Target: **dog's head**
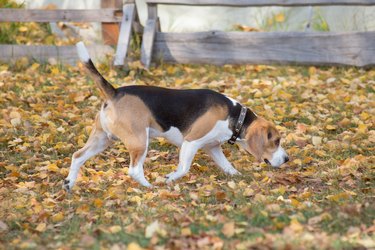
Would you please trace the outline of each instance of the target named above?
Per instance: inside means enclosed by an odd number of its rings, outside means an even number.
[[[280,142],[281,137],[279,133],[274,124],[258,116],[258,118],[248,126],[244,132],[245,136],[239,143],[243,148],[254,156],[259,162],[263,161],[270,165],[274,167],[278,167],[289,160],[288,156],[284,149],[281,147]]]

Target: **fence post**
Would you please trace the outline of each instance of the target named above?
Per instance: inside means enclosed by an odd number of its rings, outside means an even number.
[[[135,2],[131,3],[126,3],[123,7],[123,13],[119,37],[117,45],[116,53],[114,61],[114,65],[117,66],[123,65],[125,60],[130,43],[132,35],[132,28],[136,14]]]

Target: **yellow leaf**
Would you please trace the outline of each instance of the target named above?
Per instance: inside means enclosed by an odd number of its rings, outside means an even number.
[[[64,214],[61,212],[58,213],[52,216],[52,221],[56,223],[57,222],[59,222],[63,220],[64,218]]]
[[[302,160],[300,159],[297,159],[293,160],[293,163],[300,166],[301,164],[302,166]]]
[[[311,192],[307,191],[298,196],[301,198],[304,199],[311,197]]]
[[[112,225],[109,229],[109,231],[113,234],[117,233],[121,231],[121,226],[117,225],[113,226]]]
[[[234,222],[227,222],[229,223],[225,223],[221,231],[227,238],[231,238],[234,235],[235,231],[235,226]]]
[[[28,28],[25,26],[21,26],[20,28],[19,26],[19,31],[21,32],[25,32],[28,31]]]
[[[182,78],[178,78],[180,79],[176,79],[175,84],[178,85],[182,85],[184,83],[184,79]]]
[[[280,186],[279,188],[273,189],[270,191],[275,194],[279,194],[283,195],[284,194],[286,190],[285,186]]]
[[[9,117],[13,119],[16,118],[21,118],[21,114],[20,113],[16,111],[12,111],[9,115]]]
[[[47,167],[48,171],[54,172],[58,172],[59,170],[59,169],[56,164],[52,163],[53,164],[49,164]]]
[[[30,68],[33,72],[34,71],[39,68],[40,64],[36,63],[34,63],[30,66],[29,70]]]
[[[367,120],[370,116],[367,112],[362,112],[360,115],[361,119],[363,120]]]
[[[335,195],[330,195],[326,196],[327,199],[331,201],[339,202],[341,200],[345,200],[349,198],[350,196],[350,194],[346,192],[343,192],[339,193]]]
[[[44,232],[46,229],[46,223],[39,223],[35,230],[39,232]]]
[[[243,194],[243,195],[247,197],[255,195],[254,194],[254,190],[250,188],[246,188]]]
[[[229,181],[228,184],[229,187],[233,189],[237,188],[236,187],[236,186],[235,182],[231,181]]]
[[[320,157],[323,157],[327,155],[326,152],[325,152],[321,150],[316,150],[315,153],[317,155]]]
[[[297,200],[293,198],[292,197],[291,202],[291,203],[293,207],[298,207],[301,203]]]
[[[89,209],[89,206],[86,204],[84,204],[80,206],[76,209],[76,213],[80,214],[84,214],[88,213]]]
[[[53,67],[51,70],[51,74],[54,75],[59,75],[60,73],[59,69],[57,67]]]
[[[296,218],[293,218],[291,221],[290,225],[290,229],[292,229],[295,233],[299,233],[303,231],[303,227],[300,223]]]
[[[288,100],[289,100],[294,96],[284,91],[280,90],[278,94],[281,98]]]
[[[315,75],[316,73],[316,68],[312,66],[311,68],[310,66],[308,70],[309,74],[310,75]]]
[[[186,236],[190,236],[191,234],[191,229],[187,227],[188,228],[182,228],[181,231],[181,235]]]
[[[138,243],[132,242],[127,246],[127,250],[142,250],[144,249],[137,244]]]
[[[331,125],[327,125],[326,128],[328,130],[335,130],[336,128],[336,126]]]
[[[309,164],[308,163],[312,162],[313,158],[311,157],[306,157],[303,159],[303,163],[305,164]]]
[[[130,201],[133,202],[138,203],[136,204],[141,204],[142,198],[138,196],[134,196],[132,197],[131,197]]]
[[[96,198],[94,201],[94,203],[95,207],[100,208],[103,206],[103,202],[102,199]]]
[[[361,134],[365,134],[367,131],[367,125],[365,124],[359,124],[358,129],[357,127],[357,132]]]

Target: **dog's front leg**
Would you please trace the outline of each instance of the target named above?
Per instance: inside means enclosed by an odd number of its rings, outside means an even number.
[[[179,163],[176,171],[172,172],[167,175],[167,183],[169,183],[182,177],[187,174],[189,170],[195,155],[200,147],[200,146],[197,142],[193,141],[189,142],[190,141],[184,141],[181,147],[179,155]]]
[[[211,157],[219,168],[221,169],[226,173],[232,175],[239,174],[241,173],[237,171],[227,159],[222,151],[221,146],[219,145],[212,147],[205,147],[204,150],[207,154],[211,156]]]

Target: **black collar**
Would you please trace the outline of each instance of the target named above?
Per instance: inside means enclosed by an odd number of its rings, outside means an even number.
[[[246,107],[242,106],[239,117],[236,124],[231,137],[228,141],[229,144],[233,145],[236,141],[236,140],[239,136],[241,132],[246,116],[247,112],[247,108]]]

